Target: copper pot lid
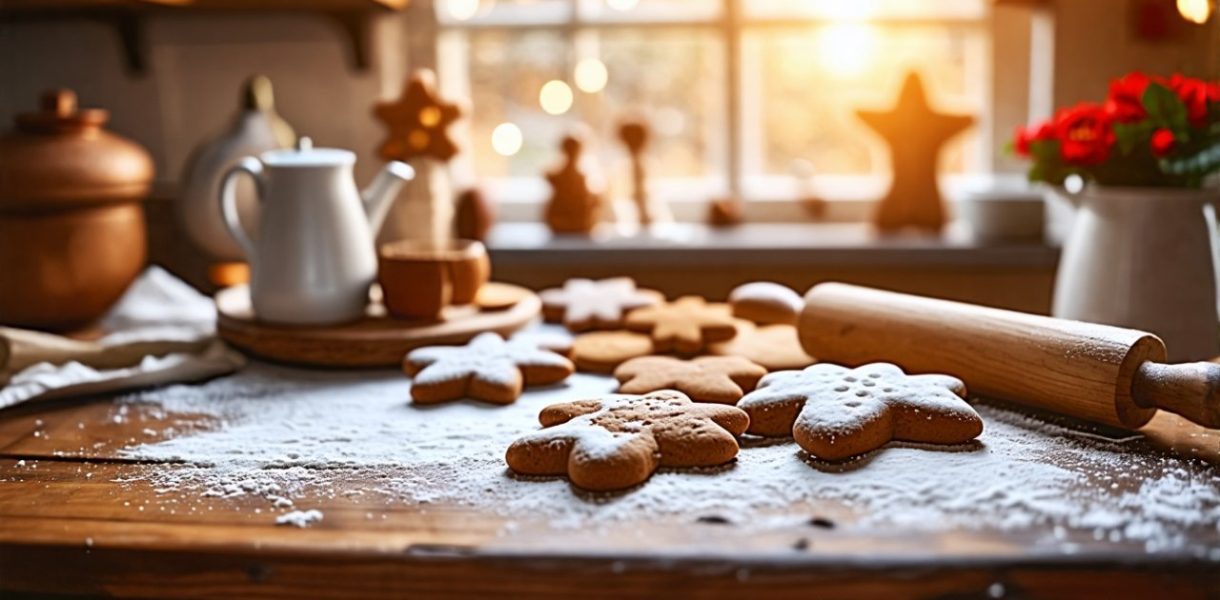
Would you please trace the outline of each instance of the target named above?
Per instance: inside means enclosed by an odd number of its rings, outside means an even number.
[[[0,212],[22,212],[54,210],[92,205],[139,201],[148,195],[154,171],[151,157],[143,147],[131,140],[107,131],[103,126],[109,120],[109,112],[103,109],[78,107],[76,93],[65,88],[45,92],[40,99],[40,110],[21,114],[15,118],[15,130],[0,136]]]

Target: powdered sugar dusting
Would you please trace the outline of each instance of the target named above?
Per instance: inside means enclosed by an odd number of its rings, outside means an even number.
[[[455,503],[516,518],[547,516],[552,527],[563,528],[714,513],[743,524],[762,523],[770,516],[796,513],[811,505],[840,507],[845,528],[866,531],[1023,530],[1036,528],[1056,533],[1039,543],[1069,549],[1069,539],[1083,535],[1142,543],[1148,551],[1188,552],[1220,561],[1215,545],[1220,536],[1220,473],[1205,463],[1158,453],[1136,438],[1117,441],[1085,435],[993,406],[978,406],[987,427],[977,443],[946,449],[898,443],[843,466],[811,461],[792,441],[747,438],[735,464],[700,472],[661,470],[642,486],[624,493],[590,497],[577,495],[563,478],[516,478],[505,468],[504,451],[516,438],[538,431],[537,412],[548,404],[596,397],[613,391],[616,382],[607,377],[576,374],[564,385],[525,393],[516,404],[492,407],[469,401],[424,407],[410,405],[409,381],[396,372],[317,372],[255,364],[239,375],[200,386],[177,386],[125,398],[123,402],[155,403],[167,412],[200,414],[214,419],[216,428],[125,450],[126,457],[186,462],[186,466],[149,466],[147,477],[159,491],[224,497],[257,496],[283,511],[307,493],[375,497],[389,505]],[[1191,546],[1202,538],[1212,545]]]

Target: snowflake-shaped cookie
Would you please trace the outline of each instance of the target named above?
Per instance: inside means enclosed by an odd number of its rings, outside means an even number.
[[[942,444],[960,444],[975,438],[982,433],[982,419],[964,399],[967,390],[961,380],[945,375],[908,375],[891,363],[874,363],[851,369],[823,362],[799,371],[784,371],[772,373],[763,378],[755,391],[745,396],[737,405],[750,415],[750,433],[766,436],[792,436],[803,449],[815,457],[828,460],[839,460],[877,449],[892,440]]]
[[[504,341],[497,333],[481,333],[464,346],[438,346],[419,348],[408,353],[403,364],[404,371],[414,379],[411,389],[413,401],[420,404],[430,404],[466,397],[498,404],[509,404],[519,397],[524,386],[553,384],[563,380],[575,371],[572,363],[566,358],[554,352],[541,349],[535,344],[525,340]]]
[[[669,303],[640,309],[632,312],[626,319],[626,327],[631,330],[651,333],[656,352],[676,352],[688,355],[698,353],[709,343],[732,339],[736,334],[736,328],[728,306],[723,304],[708,304],[703,298],[696,296],[686,296]]]
[[[618,367],[613,374],[621,383],[619,391],[623,393],[638,394],[668,389],[673,389],[686,394],[696,401],[726,404],[735,404],[745,392],[753,389],[761,378],[767,374],[767,369],[744,358],[735,356],[706,356],[688,360],[665,356],[646,356],[629,360]]]
[[[629,488],[646,481],[658,467],[697,467],[721,465],[734,459],[739,449],[736,438],[746,430],[749,420],[744,412],[732,406],[694,403],[682,393],[669,390],[643,395],[613,395],[603,399],[579,401],[548,406],[538,417],[544,429],[518,439],[507,449],[506,460],[513,472],[526,475],[567,475],[573,484],[584,489],[600,491]]]
[[[663,295],[652,290],[638,289],[633,279],[626,277],[616,277],[602,280],[570,279],[562,287],[543,290],[539,295],[543,303],[543,315],[548,322],[562,322],[570,331],[577,332],[595,329],[617,329],[621,327],[625,313],[635,309],[658,304],[664,300]]]

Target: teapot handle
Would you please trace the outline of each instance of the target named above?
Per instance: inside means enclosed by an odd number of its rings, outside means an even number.
[[[237,207],[235,186],[237,176],[243,173],[248,174],[254,181],[256,185],[256,194],[261,204],[265,191],[264,165],[255,157],[249,156],[241,159],[237,164],[226,171],[221,180],[219,200],[224,223],[230,234],[241,247],[248,260],[254,260],[255,246],[242,225]]]

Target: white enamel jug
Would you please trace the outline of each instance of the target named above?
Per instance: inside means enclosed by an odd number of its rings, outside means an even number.
[[[377,261],[374,239],[400,187],[413,177],[413,170],[403,162],[390,162],[363,192],[357,190],[352,171],[356,155],[343,149],[313,148],[309,138],[302,138],[296,149],[267,151],[258,157],[245,157],[221,179],[219,200],[227,229],[242,249],[251,265],[250,294],[256,317],[263,321],[288,324],[321,325],[340,323],[361,318],[367,306],[369,285],[376,279]],[[236,200],[235,185],[240,174],[250,175],[256,185],[261,207],[257,233],[252,239],[242,226]]]

